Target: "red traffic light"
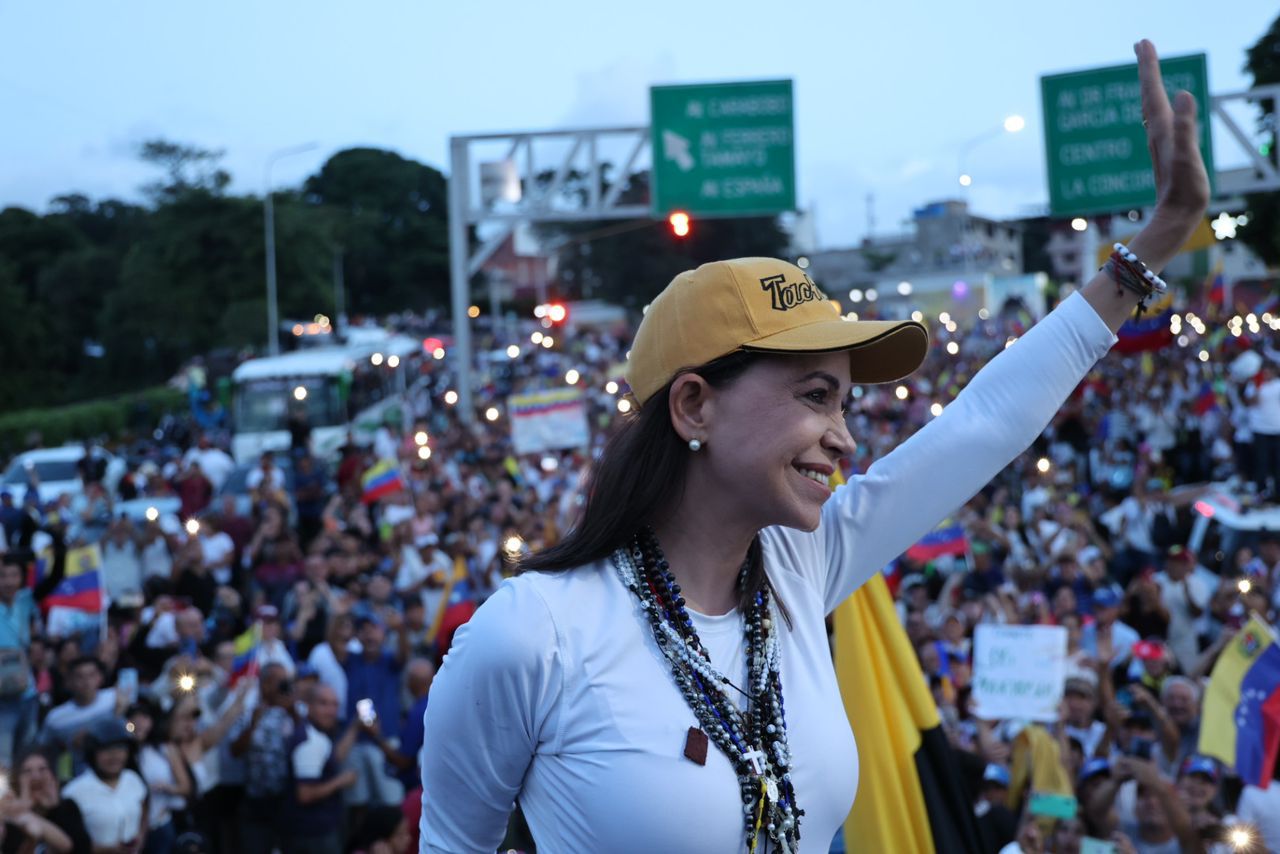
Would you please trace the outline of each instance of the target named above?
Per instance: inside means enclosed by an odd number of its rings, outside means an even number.
[[[691,221],[689,215],[683,211],[674,211],[669,216],[668,221],[674,236],[681,238],[688,236],[690,232]]]
[[[568,318],[568,307],[561,303],[546,303],[535,306],[534,315],[541,320],[544,328],[549,328],[553,325],[562,325]]]

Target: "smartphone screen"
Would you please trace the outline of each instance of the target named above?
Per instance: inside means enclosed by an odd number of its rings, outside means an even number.
[[[123,668],[118,672],[117,681],[117,691],[127,698],[127,702],[130,704],[136,703],[138,696],[139,679],[137,670],[133,668]]]
[[[370,725],[375,721],[377,716],[371,699],[366,698],[358,701],[356,705],[356,710],[359,720],[366,725]]]

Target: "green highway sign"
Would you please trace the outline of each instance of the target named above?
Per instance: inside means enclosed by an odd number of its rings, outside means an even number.
[[[653,177],[652,195],[654,216],[663,217],[678,209],[693,215],[770,215],[795,209],[795,173],[793,88],[790,80],[695,85],[661,86],[651,87],[651,118]]]
[[[1140,86],[1136,63],[1041,77],[1041,86],[1050,204],[1054,216],[1073,216],[1120,211],[1155,204],[1155,184],[1142,119]],[[1200,119],[1200,146],[1211,181],[1214,173],[1210,132],[1206,55],[1200,54],[1161,60],[1163,80],[1172,100],[1174,92],[1185,89],[1197,99]]]

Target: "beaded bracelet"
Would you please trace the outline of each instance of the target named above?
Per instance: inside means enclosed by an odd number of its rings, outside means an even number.
[[[1167,283],[1153,271],[1122,243],[1118,242],[1113,245],[1113,252],[1101,269],[1120,286],[1139,296],[1139,301],[1135,309],[1135,318],[1140,318],[1145,310],[1151,297],[1156,294],[1164,295],[1168,289]],[[1117,290],[1117,296],[1121,296],[1124,290]]]

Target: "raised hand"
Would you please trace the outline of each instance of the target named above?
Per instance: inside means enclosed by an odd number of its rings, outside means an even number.
[[[1195,99],[1189,92],[1179,91],[1171,104],[1164,85],[1155,46],[1145,38],[1135,45],[1139,68],[1143,118],[1154,172],[1157,200],[1153,220],[1165,228],[1157,234],[1163,239],[1144,249],[1143,259],[1155,269],[1163,266],[1180,248],[1202,218],[1209,202],[1209,181],[1199,147],[1198,111]]]

